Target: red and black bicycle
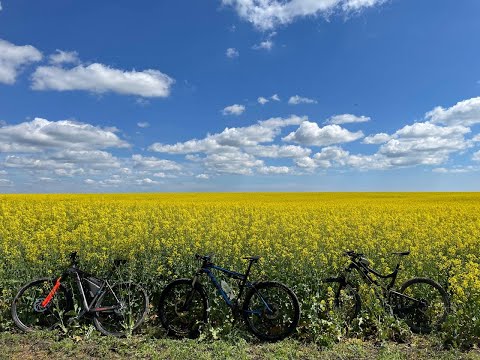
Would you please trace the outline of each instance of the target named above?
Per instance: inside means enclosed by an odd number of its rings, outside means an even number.
[[[43,278],[32,281],[21,288],[13,301],[11,309],[13,321],[22,331],[30,331],[44,329],[64,328],[73,321],[88,316],[92,318],[95,326],[103,335],[124,336],[132,332],[140,326],[147,313],[149,300],[145,290],[137,284],[130,282],[122,282],[110,284],[109,280],[120,265],[124,264],[127,260],[115,260],[114,265],[106,279],[100,279],[79,269],[77,259],[77,253],[73,251],[70,255],[71,264],[61,276],[55,279]],[[72,277],[78,289],[78,295],[81,305],[77,311],[74,305],[74,298],[68,282],[64,281]]]

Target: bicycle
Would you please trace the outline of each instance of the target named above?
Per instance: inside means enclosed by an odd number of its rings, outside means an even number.
[[[392,273],[384,275],[369,267],[370,263],[364,254],[348,251],[343,254],[350,258],[350,264],[339,277],[324,279],[328,283],[338,283],[334,302],[335,308],[345,314],[345,319],[348,323],[358,316],[361,308],[361,301],[357,290],[353,284],[349,281],[348,276],[355,269],[367,284],[376,286],[381,288],[385,305],[390,307],[394,315],[404,320],[413,332],[417,333],[426,334],[439,329],[449,313],[450,307],[449,296],[439,283],[427,278],[413,278],[402,284],[399,291],[393,290],[400,267],[400,260]],[[390,279],[389,283],[385,286],[376,281],[370,274],[383,279]],[[391,253],[400,257],[410,255],[409,251]]]
[[[300,316],[300,308],[298,300],[294,292],[283,284],[275,281],[252,282],[248,281],[252,265],[258,262],[260,256],[245,257],[249,262],[246,272],[243,274],[220,267],[213,263],[210,256],[203,256],[196,254],[195,259],[203,262],[192,279],[183,278],[175,280],[166,286],[162,292],[158,304],[158,312],[160,320],[169,335],[174,335],[180,337],[199,337],[201,325],[208,323],[209,301],[206,290],[199,280],[202,275],[206,274],[235,317],[241,314],[249,330],[258,338],[265,341],[277,341],[289,336],[295,329],[298,324]],[[226,282],[219,283],[212,270],[216,270],[240,282],[238,296],[233,293]],[[239,302],[246,287],[248,289],[241,308]]]
[[[42,278],[32,281],[21,288],[14,299],[11,308],[11,312],[13,320],[19,329],[26,332],[43,329],[51,330],[58,327],[65,329],[67,325],[86,316],[92,316],[95,327],[103,334],[120,337],[128,334],[138,328],[146,316],[149,301],[145,290],[137,284],[130,282],[120,282],[112,285],[109,281],[119,266],[125,264],[126,260],[116,259],[107,277],[103,280],[83,271],[78,268],[77,253],[73,251],[70,255],[71,264],[61,276],[55,279],[47,278]],[[82,307],[78,310],[75,309],[71,288],[66,286],[64,280],[74,277]]]

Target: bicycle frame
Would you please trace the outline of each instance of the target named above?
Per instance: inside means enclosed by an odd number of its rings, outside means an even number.
[[[115,310],[121,306],[120,301],[113,290],[108,280],[113,274],[115,269],[112,269],[106,280],[102,280],[102,284],[92,299],[89,304],[86,297],[84,288],[81,280],[86,277],[93,276],[79,269],[74,265],[66,270],[56,281],[55,285],[47,296],[43,301],[41,305],[46,308],[61,285],[61,280],[64,279],[73,277],[77,286],[78,292],[80,296],[83,308],[76,318],[81,318],[87,313],[105,312]],[[116,305],[98,308],[93,307],[101,295],[108,290],[113,294],[117,303]]]
[[[416,302],[420,302],[420,301],[407,295],[401,293],[392,289],[395,284],[398,274],[400,267],[400,263],[397,263],[395,269],[392,273],[385,275],[382,274],[362,263],[358,261],[351,259],[351,264],[344,270],[349,274],[352,270],[356,270],[363,278],[366,282],[380,287],[384,291],[389,294],[387,301],[392,294],[396,296]],[[373,274],[378,277],[385,279],[391,278],[391,280],[386,287],[381,284],[370,276],[369,274]]]
[[[252,262],[249,263],[246,273],[244,274],[230,270],[217,266],[212,263],[206,262],[204,261],[200,269],[199,269],[194,277],[192,284],[193,288],[199,277],[203,274],[206,274],[210,280],[214,285],[224,301],[232,310],[236,309],[238,305],[238,299],[240,299],[244,291],[245,287],[250,288],[255,288],[255,283],[248,282],[248,277],[250,273]],[[225,274],[230,278],[240,280],[239,293],[235,300],[233,302],[224,290],[214,274],[211,269],[217,270]],[[269,306],[267,302],[260,293],[257,293],[268,311],[271,312],[272,310]],[[260,314],[262,311],[250,311],[251,313]],[[186,304],[189,304],[189,299],[187,299]]]
[[[390,291],[395,284],[400,267],[400,263],[397,263],[395,270],[391,274],[384,275],[371,268],[370,268],[359,261],[352,260],[349,266],[344,270],[349,273],[354,270],[361,274],[365,281],[369,283],[380,287],[385,290]],[[391,280],[387,286],[385,287],[377,281],[368,274],[372,274],[378,277],[385,279],[391,278]]]

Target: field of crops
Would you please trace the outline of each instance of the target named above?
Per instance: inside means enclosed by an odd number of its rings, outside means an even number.
[[[333,342],[346,336],[401,340],[409,337],[407,328],[377,307],[368,287],[361,290],[366,305],[361,320],[347,328],[329,315],[328,309],[332,299],[332,290],[321,280],[341,271],[347,263],[342,251],[353,249],[367,254],[375,268],[386,274],[394,268],[397,258],[389,254],[394,251],[410,250],[412,254],[403,260],[398,284],[414,276],[430,277],[446,288],[452,298],[452,312],[438,337],[445,343],[464,347],[479,343],[480,334],[480,194],[472,193],[268,193],[247,194],[139,194],[117,195],[0,195],[0,331],[12,330],[13,326],[9,319],[9,304],[19,286],[33,278],[56,274],[68,264],[67,257],[70,251],[78,250],[83,268],[93,272],[106,273],[115,257],[129,258],[129,275],[145,285],[154,301],[158,292],[172,279],[192,275],[198,265],[193,258],[194,253],[214,253],[216,263],[241,271],[246,267],[242,256],[259,254],[263,257],[253,270],[253,279],[275,279],[283,282],[296,291],[302,307],[302,317],[296,338],[323,343]],[[209,331],[220,337],[232,330],[220,321],[227,312],[221,302],[212,302],[213,328]],[[146,326],[158,326],[152,317]]]

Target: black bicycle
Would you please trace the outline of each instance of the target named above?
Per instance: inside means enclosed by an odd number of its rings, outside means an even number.
[[[77,259],[77,253],[73,251],[70,255],[71,264],[61,276],[55,279],[43,278],[32,281],[21,288],[13,301],[11,309],[13,321],[22,331],[30,331],[44,329],[65,328],[69,324],[88,315],[92,317],[95,326],[103,335],[125,336],[139,327],[146,315],[149,301],[145,290],[140,286],[131,282],[123,282],[110,284],[109,280],[119,266],[125,264],[127,260],[115,260],[113,267],[106,279],[100,279],[79,269]],[[75,310],[72,292],[63,280],[73,277],[77,287],[81,305],[79,311]]]
[[[361,300],[356,288],[349,279],[349,275],[354,269],[358,272],[367,284],[380,287],[383,295],[384,304],[391,308],[393,314],[404,320],[413,332],[425,334],[438,329],[445,320],[450,310],[450,304],[449,297],[444,289],[436,282],[427,278],[413,278],[407,281],[401,286],[399,291],[393,290],[400,267],[400,262],[398,262],[394,271],[387,275],[383,275],[371,268],[369,261],[364,254],[348,251],[344,254],[350,258],[350,263],[341,276],[324,280],[330,283],[339,283],[336,290],[334,303],[339,312],[344,315],[344,320],[350,321],[357,317],[361,308]],[[386,287],[373,278],[370,274],[383,279],[390,279]],[[401,257],[409,255],[409,251],[392,253]]]
[[[208,322],[209,300],[205,289],[199,279],[202,274],[206,274],[214,285],[225,302],[232,310],[234,316],[241,314],[250,331],[261,340],[270,341],[275,341],[283,339],[292,333],[298,324],[300,315],[299,301],[293,291],[283,284],[274,281],[256,282],[249,282],[248,278],[252,265],[260,260],[258,256],[244,257],[249,263],[245,274],[239,273],[216,266],[212,261],[210,256],[203,256],[196,254],[196,259],[202,262],[193,279],[179,279],[168,284],[161,294],[158,305],[158,313],[161,322],[169,334],[182,337],[197,337],[200,333],[200,327]],[[240,281],[237,295],[224,280],[220,284],[211,270],[217,270],[223,273],[228,277]],[[240,308],[239,302],[246,287],[248,291]]]

